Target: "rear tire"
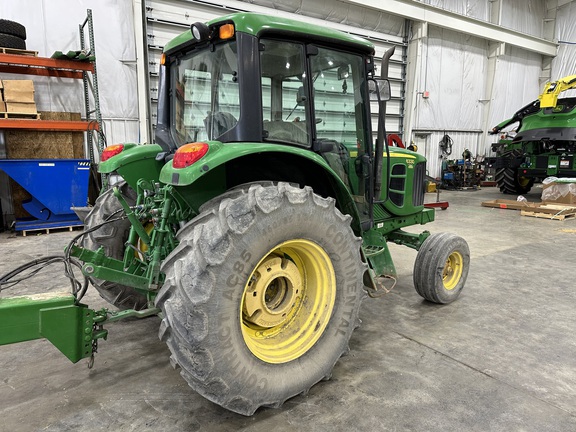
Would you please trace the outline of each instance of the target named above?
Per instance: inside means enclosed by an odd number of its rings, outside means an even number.
[[[128,238],[131,225],[128,220],[120,220],[106,225],[84,236],[82,247],[91,250],[96,250],[102,246],[108,257],[123,260],[125,248],[124,244]],[[144,309],[147,304],[147,297],[133,288],[113,282],[90,278],[91,283],[106,301],[121,309]],[[114,214],[111,218],[120,217],[123,213],[121,204],[113,193],[113,189],[111,188],[97,198],[93,208],[84,221],[86,230],[103,222]],[[133,205],[136,201],[136,195],[133,189],[125,182],[119,182],[117,186],[129,205]]]
[[[465,240],[458,236],[450,233],[431,234],[421,246],[416,257],[413,276],[415,288],[419,295],[431,302],[442,304],[450,303],[458,298],[465,284],[469,270],[470,254],[468,246]]]
[[[367,268],[360,256],[361,239],[356,237],[350,227],[350,217],[342,215],[334,206],[334,200],[319,197],[309,188],[300,189],[284,183],[251,186],[233,190],[207,204],[200,215],[190,222],[178,233],[179,245],[161,265],[167,279],[155,301],[164,313],[159,336],[170,347],[172,364],[182,367],[181,374],[193,389],[208,399],[236,413],[250,416],[261,406],[279,407],[287,399],[305,392],[318,381],[329,378],[334,364],[348,349],[348,342],[354,329],[359,325],[358,312],[363,293],[363,275]]]

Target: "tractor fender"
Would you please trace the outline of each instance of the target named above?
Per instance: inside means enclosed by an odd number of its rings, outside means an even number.
[[[125,143],[121,152],[107,160],[99,163],[98,171],[105,174],[115,172],[122,176],[135,191],[138,180],[143,179],[154,181],[158,181],[160,175],[160,171],[164,163],[164,157],[160,160],[156,160],[157,155],[164,151],[158,144],[145,144],[139,145],[132,143]]]
[[[321,156],[309,150],[285,145],[260,143],[222,143],[218,141],[207,141],[209,148],[205,155],[191,165],[184,168],[173,168],[174,159],[166,163],[163,167],[160,174],[160,182],[182,188],[188,188],[216,169],[239,158],[254,155],[269,153],[291,155],[316,165],[319,171],[323,171],[330,180],[330,186],[334,197],[343,213],[350,214],[354,220],[352,226],[355,232],[360,236],[360,217],[352,196],[348,188],[339,176]],[[261,180],[271,180],[265,178]]]

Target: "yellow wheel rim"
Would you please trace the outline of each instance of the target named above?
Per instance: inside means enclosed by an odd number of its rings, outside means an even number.
[[[330,319],[336,298],[336,280],[333,265],[327,253],[317,244],[307,240],[299,239],[284,242],[268,252],[260,261],[250,275],[244,289],[241,305],[241,327],[244,340],[247,346],[254,355],[263,361],[274,364],[285,363],[298,358],[314,346],[323,333]]]
[[[139,236],[137,240],[137,244],[136,248],[140,251],[136,253],[139,259],[144,260],[145,258],[143,254],[147,252],[148,250],[148,245],[147,245],[143,242],[142,241],[140,237]],[[148,222],[144,227],[145,232],[149,235],[151,234],[154,229],[154,225],[152,222]]]
[[[454,289],[458,284],[461,278],[463,270],[463,259],[462,255],[458,252],[454,251],[448,257],[445,264],[442,275],[443,283],[445,289],[450,290]]]
[[[528,177],[520,176],[518,179],[518,183],[521,187],[525,187],[529,184],[531,179]]]

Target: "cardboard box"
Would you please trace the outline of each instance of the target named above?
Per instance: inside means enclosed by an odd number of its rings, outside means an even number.
[[[4,96],[4,102],[35,103],[34,94],[34,86],[32,80],[3,80]]]
[[[0,112],[6,112],[6,106],[4,101],[0,101]]]
[[[576,179],[570,179],[557,179],[551,182],[546,183],[546,181],[543,183],[542,200],[547,202],[563,204],[576,204]]]
[[[35,103],[8,102],[6,102],[6,109],[8,113],[37,114],[37,108]]]

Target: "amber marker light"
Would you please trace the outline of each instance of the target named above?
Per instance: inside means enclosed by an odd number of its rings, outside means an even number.
[[[225,24],[219,27],[219,38],[224,40],[232,38],[234,35],[235,30],[233,24]]]
[[[102,153],[101,158],[101,162],[103,162],[120,153],[124,150],[124,145],[122,144],[115,144],[117,145],[113,145],[106,147]]]
[[[197,142],[184,145],[177,150],[174,156],[173,163],[173,168],[179,169],[188,167],[203,157],[207,152],[209,148],[208,144],[201,142]]]

